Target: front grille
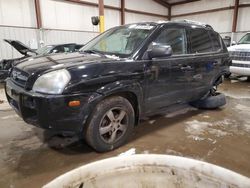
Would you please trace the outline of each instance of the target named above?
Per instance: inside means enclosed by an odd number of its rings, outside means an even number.
[[[250,52],[235,51],[229,52],[230,53],[230,57],[233,59],[231,60],[247,61],[250,61]]]
[[[14,69],[11,72],[10,78],[11,78],[13,82],[20,86],[20,87],[25,88],[27,80],[28,80],[29,74],[23,71],[16,68],[12,68]]]

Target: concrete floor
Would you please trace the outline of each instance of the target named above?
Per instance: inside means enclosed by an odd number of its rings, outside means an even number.
[[[0,187],[8,187],[12,188],[21,187],[40,187],[56,177],[70,170],[90,162],[118,155],[132,148],[136,148],[136,153],[145,153],[168,154],[188,157],[206,161],[233,170],[246,176],[250,177],[250,82],[235,80],[228,80],[219,88],[227,95],[227,105],[221,109],[211,111],[199,110],[189,107],[187,107],[177,112],[163,116],[157,116],[143,121],[136,128],[129,143],[122,147],[114,151],[102,154],[95,152],[82,141],[72,138],[63,138],[48,132],[24,123],[5,102],[0,105]],[[4,97],[0,88],[0,99]]]

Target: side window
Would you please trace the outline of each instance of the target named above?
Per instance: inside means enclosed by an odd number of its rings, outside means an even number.
[[[59,46],[55,47],[52,51],[54,53],[63,53],[64,51],[64,50],[63,46]]]
[[[211,31],[210,34],[213,44],[213,51],[217,52],[221,50],[222,48],[221,44],[221,40],[218,34],[214,32]]]
[[[207,31],[205,29],[201,29],[197,28],[199,29],[194,29],[190,30],[189,34],[190,38],[191,46],[191,53],[202,53],[211,52],[213,49],[212,42]]]
[[[169,28],[170,29],[166,29],[160,33],[160,35],[152,42],[155,43],[165,45],[170,45],[173,51],[173,55],[175,55],[186,54],[187,52],[186,44],[186,40],[185,29]]]
[[[77,51],[84,46],[82,45],[75,45],[75,51]]]
[[[75,46],[71,44],[69,45],[65,45],[64,48],[64,52],[74,52],[75,51],[74,47]]]

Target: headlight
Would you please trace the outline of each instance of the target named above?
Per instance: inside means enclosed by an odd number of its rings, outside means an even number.
[[[63,91],[65,87],[69,82],[71,78],[70,74],[67,70],[63,69],[61,70],[59,70],[47,73],[39,77],[35,82],[33,86],[33,91],[49,94],[61,94]]]

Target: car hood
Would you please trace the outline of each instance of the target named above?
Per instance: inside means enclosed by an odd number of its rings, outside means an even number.
[[[29,74],[33,74],[37,73],[38,74],[45,71],[49,71],[66,68],[71,69],[69,68],[85,66],[86,64],[93,63],[100,63],[108,61],[109,62],[115,59],[103,56],[100,56],[95,54],[91,54],[83,53],[75,52],[77,53],[58,54],[54,54],[40,57],[31,57],[24,60],[16,64],[16,68],[26,72]]]
[[[236,45],[228,47],[228,51],[249,51],[250,53],[250,44],[239,44],[237,45]]]
[[[27,56],[28,51],[29,52],[37,54],[36,52],[25,45],[19,41],[15,40],[4,39],[4,41],[8,43],[12,46],[20,53],[25,56]]]

